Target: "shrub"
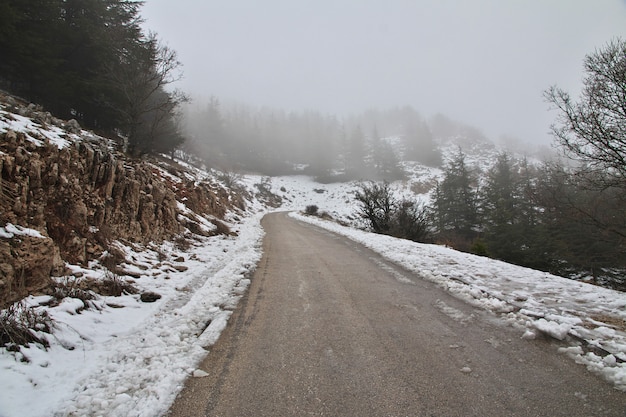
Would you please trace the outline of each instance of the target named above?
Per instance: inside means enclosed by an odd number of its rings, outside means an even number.
[[[218,175],[218,178],[224,185],[226,187],[233,190],[241,188],[241,180],[244,178],[241,174],[233,172],[223,172]]]
[[[395,202],[389,184],[385,182],[381,184],[372,182],[368,183],[363,183],[359,185],[359,190],[356,191],[355,198],[359,204],[358,211],[359,216],[364,219],[369,223],[371,230],[377,233],[388,234],[390,227],[390,221]]]
[[[431,228],[429,223],[427,210],[423,205],[410,200],[404,200],[395,205],[391,218],[389,234],[396,237],[407,239],[417,242],[426,243],[431,241]]]
[[[103,279],[95,284],[97,288],[96,291],[100,294],[106,296],[120,296],[124,294],[136,294],[138,291],[138,289],[128,282],[123,279],[118,275],[110,271],[107,271]]]
[[[4,310],[0,311],[0,347],[4,347],[8,350],[17,352],[20,351],[20,346],[26,346],[31,343],[36,343],[49,348],[49,343],[46,338],[38,334],[39,332],[51,333],[53,325],[52,319],[46,311],[39,311],[32,307],[28,307],[21,302],[13,305]]]
[[[481,256],[486,256],[486,257],[490,256],[488,250],[487,245],[482,239],[478,238],[475,238],[470,247],[470,252],[473,254]]]
[[[216,227],[212,234],[215,235],[230,235],[233,233],[232,232],[229,226],[225,223],[216,219],[212,219],[211,221]]]
[[[110,245],[106,252],[102,256],[100,259],[100,263],[107,269],[111,271],[116,271],[120,270],[120,265],[127,261],[124,252],[119,248],[113,245]]]
[[[394,197],[391,189],[386,181],[382,184],[372,182],[360,184],[354,196],[359,204],[357,215],[367,222],[371,230],[375,232],[424,243],[431,241],[431,226],[427,210],[423,205],[410,200],[397,201]]]
[[[308,205],[305,210],[305,214],[310,215],[316,215],[318,212],[318,206],[314,205]]]
[[[89,302],[95,298],[95,296],[92,292],[85,288],[87,285],[74,277],[65,277],[59,281],[55,281],[52,290],[52,295],[58,303],[66,297],[80,299],[83,303],[85,309],[89,308],[92,304]]]

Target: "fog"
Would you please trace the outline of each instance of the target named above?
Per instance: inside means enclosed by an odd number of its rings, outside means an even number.
[[[549,142],[548,130],[556,115],[543,100],[542,92],[554,83],[575,94],[581,89],[583,57],[617,36],[626,37],[626,1],[622,0],[423,0],[176,0],[147,0],[142,10],[145,28],[155,31],[177,53],[185,75],[177,86],[200,101],[210,97],[295,111],[312,110],[343,116],[369,109],[409,105],[425,116],[440,113],[480,128],[492,139],[505,135],[533,142]]]

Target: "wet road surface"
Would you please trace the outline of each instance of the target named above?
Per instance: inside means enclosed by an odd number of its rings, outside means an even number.
[[[347,239],[290,218],[285,213],[269,214],[262,220],[265,230],[264,255],[254,275],[247,295],[241,300],[226,329],[201,366],[210,375],[204,378],[190,378],[169,413],[171,417],[214,416],[617,416],[626,416],[626,394],[615,390],[610,385],[557,351],[560,342],[549,339],[521,340],[521,331],[505,325],[496,317],[459,301],[432,284],[385,261],[374,253]]]

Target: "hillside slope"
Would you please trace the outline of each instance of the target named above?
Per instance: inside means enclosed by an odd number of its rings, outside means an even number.
[[[7,95],[0,95],[0,267],[3,277],[0,283],[0,307],[4,307],[31,293],[48,289],[53,283],[49,276],[63,276],[69,273],[66,264],[86,266],[91,260],[100,260],[113,271],[121,261],[120,254],[111,250],[111,243],[119,240],[141,244],[170,240],[177,236],[228,233],[228,228],[221,222],[228,210],[245,210],[245,199],[209,177],[201,178],[189,168],[167,160],[132,160],[116,150],[115,142],[81,129],[75,121],[61,121],[33,105],[25,105]]]
[[[260,184],[251,183],[249,188],[225,182],[219,173],[203,171],[179,162],[155,158],[134,160],[117,151],[116,143],[80,128],[76,122],[58,120],[34,105],[28,105],[8,95],[0,94],[0,321],[0,365],[5,383],[0,389],[0,415],[52,415],[62,409],[62,415],[85,415],[76,408],[84,396],[93,393],[88,409],[112,409],[113,404],[98,401],[105,387],[115,387],[119,402],[138,387],[154,386],[134,393],[135,401],[143,404],[143,415],[155,415],[202,357],[218,335],[248,284],[247,276],[259,260],[261,231],[258,220],[267,207],[261,201],[272,202],[275,198]]]

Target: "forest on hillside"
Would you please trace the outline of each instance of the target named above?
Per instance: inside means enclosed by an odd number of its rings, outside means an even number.
[[[167,87],[181,77],[180,65],[175,52],[162,43],[154,33],[146,33],[141,27],[140,9],[143,2],[124,0],[4,0],[0,4],[0,87],[29,101],[41,105],[60,119],[75,119],[82,125],[124,142],[124,148],[130,155],[137,156],[154,152],[170,153],[183,142],[176,121],[178,107],[187,97],[181,92]]]

